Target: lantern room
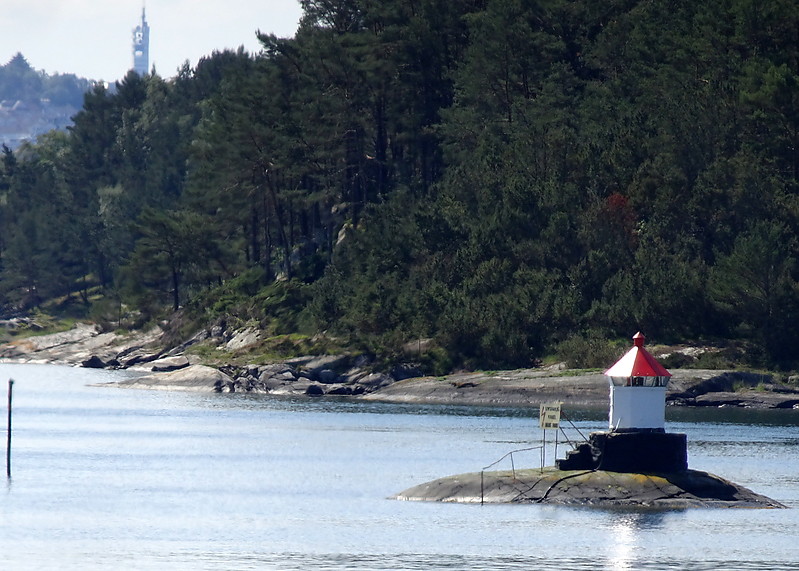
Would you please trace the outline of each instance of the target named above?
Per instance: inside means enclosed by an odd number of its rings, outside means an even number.
[[[645,338],[639,331],[633,338],[633,347],[618,361],[603,374],[608,377],[610,385],[610,403],[609,428],[613,431],[657,431],[661,432],[665,430],[665,400],[666,388],[671,375],[644,347]]]

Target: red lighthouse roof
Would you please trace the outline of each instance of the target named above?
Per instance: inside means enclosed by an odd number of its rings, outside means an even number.
[[[634,346],[618,361],[604,373],[608,377],[670,377],[671,373],[658,363],[652,355],[643,348],[645,338],[639,331],[633,338]]]

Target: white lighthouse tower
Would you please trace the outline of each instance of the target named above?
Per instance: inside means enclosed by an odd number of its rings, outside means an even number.
[[[568,453],[566,458],[555,462],[561,470],[600,470],[649,474],[654,473],[673,473],[687,470],[687,439],[685,434],[665,432],[665,404],[666,390],[671,374],[644,349],[644,336],[639,332],[633,338],[634,346],[605,372],[610,385],[609,431],[590,433],[589,440]]]
[[[644,347],[645,338],[639,331],[633,338],[634,346],[616,363],[604,373],[610,381],[610,402],[609,427],[611,431],[665,431],[665,402],[666,388],[671,374],[651,356]]]

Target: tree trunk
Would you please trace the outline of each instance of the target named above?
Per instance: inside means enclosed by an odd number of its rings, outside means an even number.
[[[278,235],[280,240],[284,256],[284,269],[287,280],[292,278],[290,254],[290,247],[285,227],[283,211],[282,207],[279,201],[274,182],[269,172],[266,175],[267,184],[272,202],[277,224]]]
[[[252,254],[252,262],[254,265],[260,263],[261,259],[260,245],[258,237],[259,229],[260,225],[259,220],[259,215],[257,207],[254,200],[251,206],[251,216],[250,239]]]
[[[261,193],[262,207],[264,214],[263,235],[264,253],[263,266],[265,283],[269,283],[273,281],[274,277],[272,265],[272,250],[273,248],[271,232],[270,233],[271,219],[269,213],[267,195],[263,192]]]
[[[180,308],[179,300],[179,274],[177,266],[174,262],[171,266],[172,279],[173,291],[173,310],[176,311]]]

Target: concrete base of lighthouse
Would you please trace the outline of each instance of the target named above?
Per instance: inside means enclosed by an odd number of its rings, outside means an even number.
[[[591,433],[587,442],[570,451],[565,459],[556,460],[557,467],[561,470],[600,470],[629,473],[653,473],[676,472],[687,470],[687,438],[685,434],[669,433],[661,431],[632,430],[620,432],[599,432]]]

